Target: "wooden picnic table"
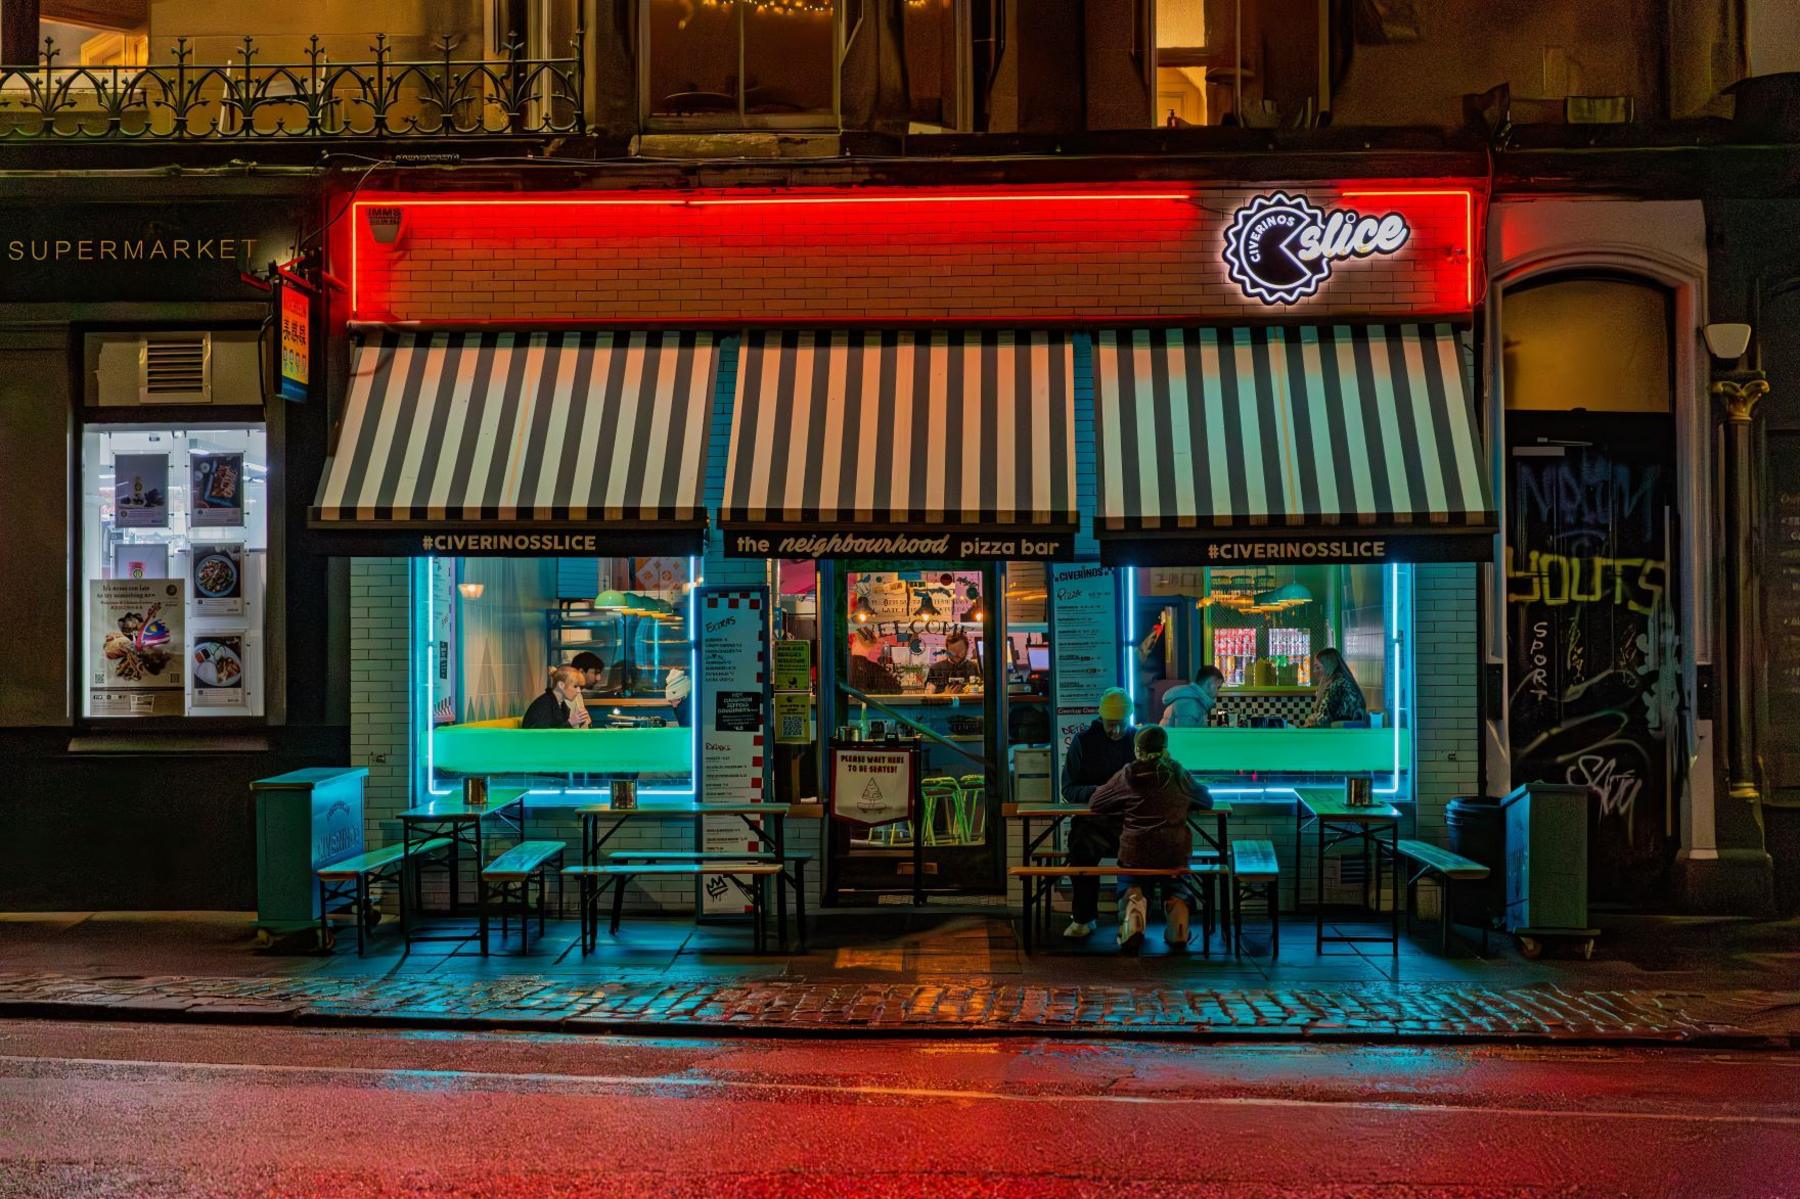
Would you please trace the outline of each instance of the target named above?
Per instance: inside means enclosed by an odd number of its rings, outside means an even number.
[[[1392,864],[1397,884],[1398,858],[1397,854],[1400,810],[1392,804],[1350,805],[1345,800],[1344,788],[1297,788],[1294,908],[1300,911],[1306,824],[1312,824],[1315,832],[1315,948],[1320,954],[1327,943],[1386,943],[1397,957],[1399,905],[1396,901],[1391,907],[1388,936],[1332,933],[1325,933],[1324,860],[1330,848],[1346,842],[1361,842],[1364,858],[1363,907],[1378,912],[1384,866]],[[1379,840],[1385,831],[1389,842],[1384,847]]]
[[[785,819],[790,816],[805,819],[822,817],[822,804],[789,805],[778,803],[690,804],[642,804],[629,808],[615,808],[605,804],[581,806],[576,810],[582,821],[582,862],[589,866],[598,865],[601,848],[625,825],[635,820],[695,820],[707,816],[734,816],[759,840],[768,840],[773,857],[782,867],[776,891],[776,912],[780,948],[787,949],[787,887],[800,887],[799,879],[788,867],[785,846]],[[601,820],[612,821],[603,834],[600,829]]]
[[[492,820],[511,827],[518,843],[526,839],[525,787],[490,788],[488,802],[476,807],[466,803],[460,791],[448,796],[436,797],[400,813],[405,855],[410,861],[416,843],[445,837],[451,842],[446,860],[449,884],[449,914],[460,913],[459,849],[469,846],[478,871],[485,865],[485,826]],[[414,910],[424,916],[422,870],[414,872],[415,896]],[[407,942],[422,940],[464,940],[461,936],[431,937],[408,934]]]
[[[1021,866],[1030,866],[1042,843],[1056,831],[1064,820],[1095,815],[1088,805],[1053,803],[1010,803],[1002,805],[1002,816],[1019,820],[1021,825]],[[1193,808],[1188,817],[1189,826],[1219,855],[1222,869],[1229,871],[1229,843],[1228,826],[1232,808],[1230,802],[1215,800],[1212,809]],[[1221,930],[1225,949],[1231,949],[1229,926],[1221,922]],[[1047,821],[1043,830],[1033,837],[1032,824],[1038,820]],[[1210,832],[1207,826],[1209,816],[1213,818]]]

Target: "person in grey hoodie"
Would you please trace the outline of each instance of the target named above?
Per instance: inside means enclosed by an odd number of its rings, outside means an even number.
[[[1194,809],[1211,810],[1210,793],[1168,754],[1168,732],[1159,725],[1139,729],[1134,740],[1135,760],[1122,768],[1088,800],[1094,814],[1120,817],[1122,822],[1118,858],[1122,873],[1117,882],[1120,908],[1119,945],[1132,953],[1141,947],[1147,922],[1148,895],[1161,887],[1166,918],[1165,939],[1174,948],[1188,942],[1191,894],[1184,879],[1132,876],[1130,869],[1173,869],[1187,866],[1192,856],[1192,834],[1187,817]]]
[[[1224,682],[1224,675],[1217,666],[1207,665],[1200,668],[1197,680],[1170,688],[1163,696],[1164,710],[1159,722],[1164,728],[1185,727],[1207,727],[1212,710],[1217,704],[1219,690]]]

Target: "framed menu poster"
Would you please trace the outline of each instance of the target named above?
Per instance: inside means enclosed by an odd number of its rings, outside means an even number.
[[[766,587],[704,587],[698,593],[699,688],[694,706],[700,741],[696,795],[703,804],[762,802],[768,791],[770,760],[767,748],[770,714],[768,655],[768,592]],[[709,853],[760,852],[766,847],[738,815],[701,817],[701,850]],[[746,897],[725,878],[710,877],[702,880],[699,909],[703,915],[748,911]]]
[[[244,470],[245,456],[241,453],[191,453],[190,457],[191,521],[193,527],[243,527],[245,484]]]

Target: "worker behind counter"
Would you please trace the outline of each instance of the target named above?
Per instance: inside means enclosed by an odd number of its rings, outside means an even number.
[[[949,691],[961,692],[980,685],[982,676],[979,664],[969,656],[969,638],[959,629],[951,631],[946,637],[945,645],[946,656],[930,667],[927,674],[927,685],[932,693],[939,694]]]

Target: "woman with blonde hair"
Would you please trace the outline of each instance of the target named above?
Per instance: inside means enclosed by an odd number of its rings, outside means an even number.
[[[1130,870],[1180,869],[1188,865],[1192,854],[1192,833],[1187,821],[1190,810],[1212,808],[1211,796],[1168,751],[1168,731],[1154,724],[1139,729],[1134,740],[1134,759],[1094,793],[1088,802],[1093,814],[1121,817],[1118,861],[1122,872],[1118,880],[1120,920],[1118,938],[1121,948],[1132,953],[1141,947],[1147,922],[1148,896],[1161,885],[1166,920],[1165,939],[1171,947],[1183,947],[1188,943],[1191,894],[1183,879],[1132,876]]]
[[[1338,649],[1328,647],[1318,650],[1314,656],[1315,682],[1315,702],[1311,713],[1305,722],[1305,727],[1324,727],[1343,722],[1366,722],[1369,715],[1364,695]]]

